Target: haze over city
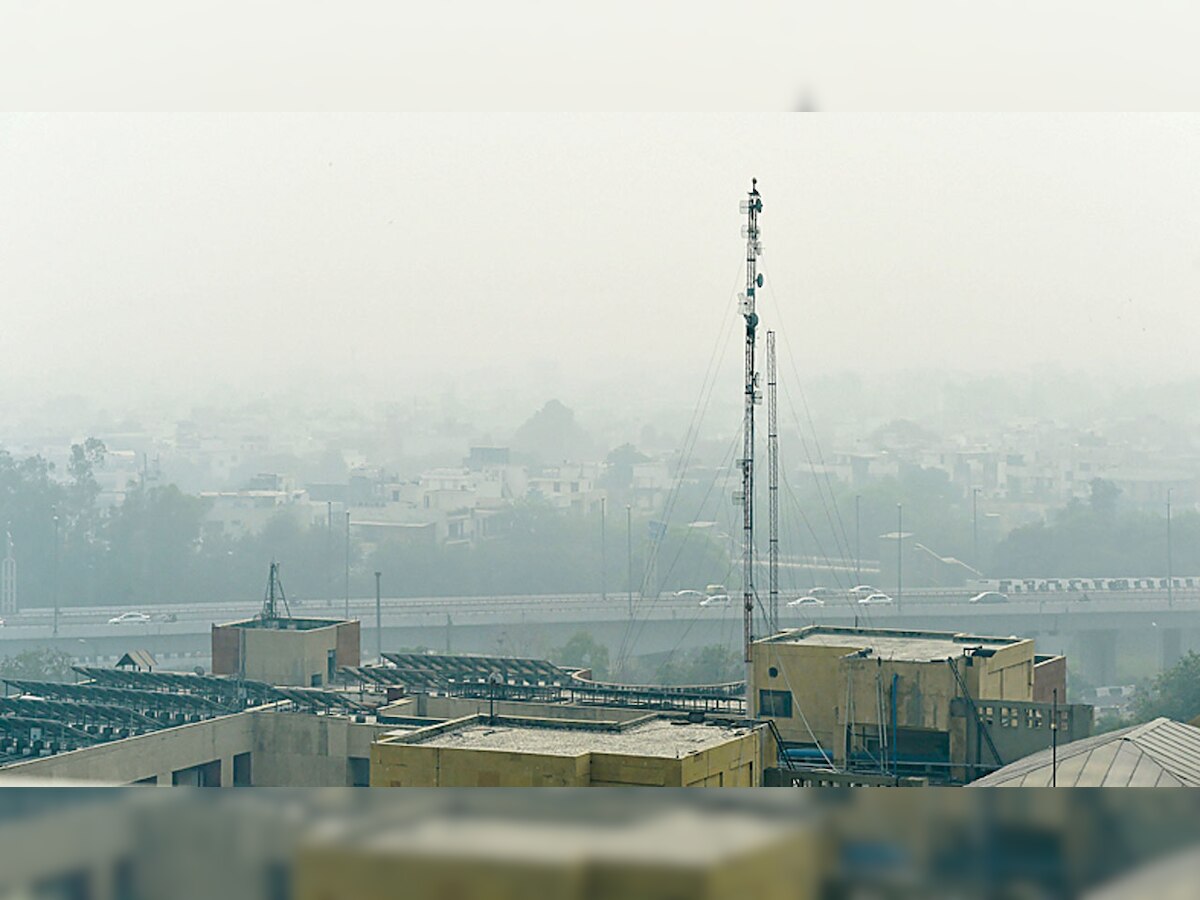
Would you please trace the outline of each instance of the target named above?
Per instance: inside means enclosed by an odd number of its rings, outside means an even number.
[[[575,787],[701,788],[1200,786],[1200,366],[1191,344],[1200,324],[1200,119],[1193,115],[789,114],[13,114],[0,119],[0,783],[318,788]],[[391,897],[400,883],[416,897],[521,895],[604,896],[820,897],[935,883],[982,895],[979,874],[1047,896],[1075,896],[1143,862],[1191,872],[1200,830],[1156,806],[1121,811],[1104,794],[1056,804],[1037,829],[1007,811],[888,817],[855,796],[836,816],[798,821],[812,791],[744,792],[732,805],[631,799],[543,807],[523,793],[514,813],[473,793],[445,807],[432,791],[415,815],[332,798],[319,809],[251,799],[233,818],[221,806],[111,806],[132,837],[68,813],[42,833],[0,809],[0,896],[141,897],[173,878],[179,854],[212,852],[177,829],[179,821],[236,845],[197,887],[228,897]],[[67,850],[3,857],[19,840]]]
[[[1200,374],[1186,336],[1200,326],[1200,312],[1188,300],[1200,285],[1200,177],[1192,165],[1200,135],[1192,118],[1102,116],[790,116],[321,116],[7,116],[0,125],[0,203],[13,213],[0,226],[4,258],[0,286],[9,299],[0,348],[4,382],[25,394],[252,396],[297,384],[314,391],[359,382],[390,398],[484,380],[492,389],[541,383],[596,390],[616,383],[690,402],[716,340],[736,341],[737,231],[729,206],[754,174],[766,199],[763,307],[803,380],[921,370],[969,373],[1083,372],[1107,382],[1160,382]]]

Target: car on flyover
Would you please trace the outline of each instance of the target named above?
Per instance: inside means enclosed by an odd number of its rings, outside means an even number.
[[[695,602],[704,600],[706,596],[702,591],[685,589],[677,591],[671,596],[676,600],[691,601]]]
[[[109,619],[108,624],[120,625],[121,624],[139,624],[151,622],[151,617],[146,614],[138,612],[126,612]]]
[[[728,605],[731,601],[730,596],[726,593],[709,594],[700,602],[700,606],[707,607],[721,605]]]
[[[788,608],[794,608],[808,606],[816,606],[821,607],[825,606],[825,600],[817,596],[811,595],[802,596],[792,600],[787,603]]]
[[[850,589],[848,593],[851,601],[856,601],[876,593],[879,593],[878,589],[872,586],[863,584],[865,585],[858,585]]]
[[[887,594],[880,592],[876,592],[859,598],[856,602],[860,605],[889,605],[893,603],[893,599]]]
[[[970,598],[968,602],[973,603],[985,604],[1004,603],[1008,602],[1008,596],[1002,593],[993,591],[984,591]]]

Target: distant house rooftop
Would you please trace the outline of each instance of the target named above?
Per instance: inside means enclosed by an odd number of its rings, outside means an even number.
[[[869,650],[872,656],[887,660],[930,662],[962,657],[974,652],[990,653],[1029,640],[1015,637],[989,637],[949,632],[815,625],[799,629],[785,631],[756,643],[768,643],[847,648],[848,652]]]

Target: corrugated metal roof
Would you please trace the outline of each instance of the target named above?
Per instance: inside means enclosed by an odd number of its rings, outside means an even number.
[[[1083,739],[1058,747],[1057,786],[1106,787],[1200,786],[1200,728],[1162,717],[1147,723]],[[974,782],[974,786],[1010,786],[1043,787],[1051,784],[1052,750],[1046,749],[1010,764]]]
[[[149,671],[158,665],[155,659],[148,651],[140,649],[125,652],[116,664],[116,667],[121,668],[129,666],[141,667]]]

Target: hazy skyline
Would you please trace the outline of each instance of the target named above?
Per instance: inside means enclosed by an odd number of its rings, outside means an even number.
[[[142,381],[149,389],[203,393],[204,382],[271,389],[298,377],[311,384],[361,376],[404,394],[442,378],[483,370],[596,384],[634,379],[698,385],[715,344],[727,349],[726,365],[736,367],[740,326],[735,297],[744,257],[737,204],[755,176],[765,199],[762,324],[779,330],[802,378],[921,369],[1020,373],[1046,367],[1152,380],[1200,375],[1189,338],[1200,322],[1200,175],[1192,164],[1200,144],[1200,120],[1191,115],[326,115],[95,115],[12,115],[0,119],[0,286],[5,302],[0,337],[0,375],[9,385],[88,392]]]

